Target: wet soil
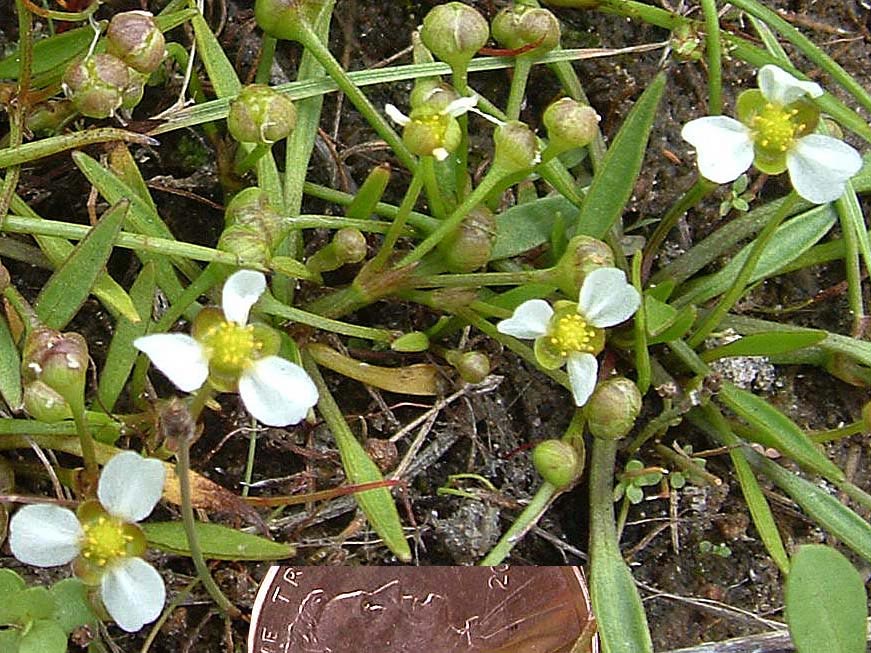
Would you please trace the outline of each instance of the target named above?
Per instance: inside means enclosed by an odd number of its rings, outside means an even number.
[[[397,443],[400,457],[419,432],[426,439],[405,493],[417,530],[414,561],[422,565],[475,563],[489,549],[539,485],[528,451],[539,440],[561,436],[573,412],[566,392],[511,354],[474,331],[455,336],[451,344],[480,348],[490,353],[496,375],[491,384],[458,394]],[[642,590],[657,651],[767,630],[760,618],[782,619],[781,579],[753,529],[726,456],[713,451],[705,468],[723,482],[718,487],[648,488],[646,500],[629,510],[622,543]],[[159,148],[140,148],[135,153],[163,216],[179,238],[213,246],[222,224],[222,196],[210,143],[199,133],[187,131],[163,136]],[[625,225],[660,216],[695,179],[694,160],[678,134],[683,123],[705,113],[706,95],[703,63],[668,64],[669,83],[651,139],[646,162],[625,217]],[[259,429],[254,479],[261,494],[289,494],[341,483],[338,456],[326,427],[317,424],[288,429]],[[343,0],[337,4],[330,49],[350,70],[378,66],[407,46],[409,34],[435,2]],[[352,528],[353,500],[338,500],[313,511],[287,510],[274,520],[273,538],[298,543],[297,564],[390,564],[395,561],[366,533]],[[855,419],[867,394],[811,367],[782,366],[760,370],[770,399],[806,429],[830,428]],[[766,4],[788,12],[784,15],[824,48],[861,83],[871,87],[869,9],[852,0],[780,0]],[[849,333],[850,321],[844,293],[828,292],[845,278],[837,264],[766,283],[743,308],[747,313]],[[372,166],[390,158],[355,111],[335,95],[326,98],[320,142],[309,170],[310,180],[352,192]],[[578,72],[607,136],[613,136],[625,115],[660,66],[661,50],[577,63]],[[514,565],[584,564],[587,546],[585,490],[581,487],[563,496],[510,557]],[[196,470],[237,493],[243,476],[252,427],[234,395],[223,395],[221,415],[211,414],[192,455]],[[149,650],[201,652],[243,650],[246,622],[226,623],[198,587],[172,614]],[[328,382],[354,430],[361,437],[382,442],[428,411],[433,403],[367,390],[347,379],[328,374]],[[44,217],[85,222],[89,187],[65,155],[26,169],[20,191]],[[665,41],[667,32],[605,15],[560,9],[566,47],[621,47]],[[207,16],[244,79],[253,75],[260,37],[252,22],[252,1],[207,1]],[[362,324],[411,330],[429,327],[435,316],[414,305],[390,301],[360,312],[351,318]],[[219,563],[212,570],[223,589],[242,610],[250,609],[265,563]],[[717,210],[725,191],[710,198],[675,230],[665,247],[671,251],[684,250],[723,224]],[[771,502],[787,545],[827,540],[827,536],[772,488]],[[871,488],[867,436],[828,447],[833,461],[850,470],[860,487]],[[70,328],[87,334],[98,369],[111,334],[111,320],[91,301]],[[535,127],[542,108],[560,93],[557,82],[547,71],[535,69],[523,118]],[[490,480],[498,491],[470,499],[435,493],[455,473],[476,473]],[[187,558],[153,555],[174,597],[195,575]],[[26,296],[34,298],[49,274],[38,266],[9,261],[14,281]],[[739,91],[754,84],[755,71],[727,58],[724,72],[727,109]],[[686,423],[672,427],[666,442],[706,452],[712,445]],[[300,52],[295,46],[281,44],[273,82],[293,79]],[[498,103],[507,89],[507,72],[475,76],[474,86]],[[121,251],[110,261],[112,275],[126,286],[134,279],[138,264]],[[409,84],[367,90],[377,105],[389,101],[404,107]],[[174,81],[166,90],[150,88],[140,109],[144,117],[167,103]],[[9,43],[16,37],[10,2],[0,0],[0,29]],[[146,632],[131,636],[112,628],[112,637],[122,651],[140,650]],[[762,199],[777,197],[785,191],[780,180],[752,178]],[[780,316],[758,312],[768,305],[797,305],[824,292],[799,313]],[[381,352],[374,363],[392,364],[439,360]],[[340,214],[340,208],[308,198],[304,212]],[[387,200],[401,198],[404,175],[397,163]],[[662,405],[651,394],[640,423],[656,415]],[[484,0],[471,3],[490,16],[504,3]],[[649,465],[667,465],[653,450],[642,450],[641,459]],[[798,66],[825,85],[826,78],[797,56]],[[115,2],[101,13],[137,7],[139,3]],[[173,509],[163,505],[157,518],[179,518]],[[157,390],[167,397],[172,388],[155,377]],[[210,515],[211,519],[241,526],[233,517]],[[755,373],[743,367],[731,373],[750,378]],[[349,278],[338,273],[331,281],[339,285]],[[306,237],[316,243],[324,235],[313,233]]]

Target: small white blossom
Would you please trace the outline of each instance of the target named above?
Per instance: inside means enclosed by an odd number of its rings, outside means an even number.
[[[158,617],[164,605],[166,593],[163,581],[156,569],[137,555],[130,555],[126,549],[133,537],[129,536],[131,525],[145,518],[151,513],[162,494],[166,471],[163,464],[157,459],[143,457],[131,450],[113,456],[103,468],[98,485],[98,498],[106,515],[83,523],[75,513],[66,508],[51,504],[25,506],[14,515],[10,523],[9,542],[13,555],[22,562],[39,567],[64,565],[77,558],[100,573],[100,594],[107,611],[119,626],[126,631],[135,632]]]
[[[743,122],[726,116],[709,116],[690,121],[682,129],[682,137],[696,148],[701,175],[717,183],[727,183],[736,179],[754,163],[763,171],[778,174],[786,168],[795,191],[806,200],[819,204],[835,200],[843,193],[846,183],[861,167],[863,161],[857,151],[839,139],[815,133],[807,133],[812,126],[801,120],[809,114],[816,122],[818,110],[800,105],[804,98],[816,98],[824,93],[819,84],[800,80],[775,65],[765,65],[758,72],[758,84],[764,104],[752,118]]]
[[[513,337],[536,340],[535,352],[538,362],[548,369],[566,365],[575,404],[580,407],[586,404],[595,387],[598,376],[598,366],[596,356],[604,346],[604,329],[624,322],[634,314],[640,305],[640,296],[637,290],[626,281],[625,273],[616,268],[605,267],[594,270],[586,276],[581,287],[577,305],[566,302],[558,303],[556,312],[547,301],[539,299],[528,300],[517,307],[510,318],[499,322],[496,327],[499,332]]]
[[[162,372],[181,390],[191,392],[200,388],[210,376],[210,365],[221,360],[238,368],[238,391],[247,409],[256,419],[270,426],[284,426],[300,422],[319,398],[316,387],[306,372],[299,366],[275,355],[258,356],[258,343],[254,342],[250,326],[246,327],[250,310],[265,290],[265,276],[257,271],[241,270],[228,277],[222,292],[222,310],[226,321],[221,325],[229,335],[226,339],[203,342],[185,334],[176,333],[147,335],[134,340],[134,346],[148,355],[154,365]]]

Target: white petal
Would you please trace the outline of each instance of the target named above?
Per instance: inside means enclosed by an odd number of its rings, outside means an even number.
[[[144,624],[154,621],[160,614],[164,607],[166,592],[162,576],[149,564],[139,557],[122,558],[107,570],[101,581],[101,596],[106,609],[119,627],[128,632],[135,632],[141,629]]]
[[[175,333],[149,335],[137,338],[133,343],[135,347],[146,354],[154,365],[182,391],[191,392],[202,386],[208,376],[208,361],[203,348],[197,341],[187,334]]]
[[[518,338],[533,339],[546,334],[549,326],[550,320],[553,315],[553,310],[549,303],[540,299],[526,300],[516,308],[510,318],[499,322],[496,329],[501,333]]]
[[[52,504],[41,504],[22,507],[12,518],[9,529],[9,542],[13,555],[21,562],[40,567],[47,567],[67,564],[79,554],[81,538],[84,534],[78,519],[71,510]]]
[[[443,161],[449,157],[449,153],[444,147],[433,148],[432,154],[437,161]]]
[[[578,311],[586,321],[599,328],[607,328],[626,321],[635,313],[640,305],[640,295],[636,289],[626,281],[626,277],[622,270],[610,266],[593,270],[585,277],[580,290]]]
[[[706,178],[716,183],[727,183],[735,180],[752,164],[754,156],[753,144],[750,135],[750,130],[740,122],[732,118],[723,116],[709,116],[690,121],[683,128],[681,134],[684,139],[694,146],[697,152],[698,166],[701,174]]]
[[[815,82],[799,80],[791,74],[776,65],[769,64],[762,67],[759,71],[757,77],[758,86],[765,98],[770,102],[783,106],[790,104],[805,96],[815,98],[823,95],[823,89]]]
[[[224,284],[222,295],[222,309],[227,320],[242,325],[247,323],[250,310],[266,289],[266,278],[261,272],[249,270],[240,270],[231,275]]]
[[[399,125],[404,127],[410,123],[411,119],[400,111],[395,105],[389,103],[385,105],[385,113],[392,121]]]
[[[474,95],[470,96],[462,96],[451,102],[442,110],[442,113],[455,117],[465,114],[477,105],[478,99],[478,95]]]
[[[239,393],[248,411],[261,422],[270,426],[285,426],[299,423],[306,415],[309,409],[317,403],[318,393],[316,386],[303,368],[278,356],[269,356],[255,362],[239,379]]]
[[[800,196],[811,202],[820,204],[836,200],[842,195],[847,180],[857,173],[862,165],[862,158],[856,150],[844,142],[834,138],[817,134],[811,134],[800,139],[787,154],[787,166],[793,187]]]
[[[598,370],[597,359],[591,354],[574,352],[569,355],[567,362],[567,370],[575,404],[579,407],[586,404],[594,390],[597,382]]]
[[[98,483],[98,497],[103,506],[111,515],[130,523],[141,521],[151,513],[163,493],[166,470],[162,462],[154,458],[145,458],[133,451],[124,451],[111,458],[103,468]]]

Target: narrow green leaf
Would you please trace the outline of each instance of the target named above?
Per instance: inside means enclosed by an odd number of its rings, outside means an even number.
[[[728,344],[710,349],[701,353],[700,358],[707,363],[720,358],[736,356],[769,356],[786,353],[815,345],[826,339],[827,335],[824,331],[807,330],[793,333],[775,332],[759,333],[743,337]]]
[[[126,291],[103,270],[99,275],[91,291],[113,315],[123,315],[128,319],[136,321],[139,317]],[[55,268],[59,267],[73,251],[74,247],[71,243],[61,238],[33,236],[40,248]],[[44,220],[34,211],[17,194],[12,198],[11,209],[17,214],[37,220]]]
[[[115,238],[119,232],[130,204],[125,201],[120,201],[109,209],[90,232],[76,247],[63,264],[54,273],[40,292],[35,303],[35,309],[38,316],[48,327],[62,330],[77,312],[87,298],[97,278],[102,271],[112,251]]]
[[[836,222],[836,216],[833,210],[811,210],[798,215],[779,227],[771,241],[764,250],[751,277],[751,283],[772,276],[806,251],[826,235]],[[691,303],[700,304],[728,290],[747,258],[752,247],[752,242],[729,260],[728,264],[715,274],[695,280],[681,289],[676,305],[681,306]],[[721,249],[718,256],[723,254]]]
[[[111,413],[115,403],[121,392],[134,365],[138,352],[132,344],[136,338],[145,334],[150,322],[147,318],[151,312],[156,285],[154,264],[149,262],[143,268],[130,290],[130,295],[138,313],[144,318],[137,322],[133,322],[123,317],[119,318],[108,351],[103,369],[100,376],[97,395],[99,399],[97,406]]]
[[[867,613],[867,599],[862,577],[850,562],[839,552],[831,547],[823,545],[805,545],[800,547],[794,556],[784,589],[786,618],[791,638],[799,653],[864,653],[866,649]]]
[[[677,314],[671,324],[655,336],[648,337],[648,345],[658,344],[675,340],[684,336],[696,320],[697,312],[695,305],[689,305],[682,308]]]
[[[22,403],[22,392],[20,370],[20,356],[4,316],[0,315],[0,393],[9,408],[14,411],[18,410]]]
[[[496,236],[490,260],[497,260],[517,256],[550,240],[558,213],[566,223],[574,224],[579,213],[578,209],[563,196],[542,198],[514,206],[496,216]]]
[[[646,313],[647,323],[647,331],[650,336],[657,336],[673,325],[678,316],[678,312],[675,308],[651,295],[645,293],[644,300],[644,308]]]
[[[94,32],[91,26],[87,25],[36,42],[33,47],[32,72],[34,76],[64,68],[67,64],[86,51],[93,38]],[[17,79],[19,70],[19,58],[17,50],[10,55],[0,60],[0,79]]]
[[[295,555],[295,549],[292,545],[271,541],[260,536],[243,532],[218,524],[197,522],[195,526],[204,556],[209,559],[265,561],[286,559]],[[183,523],[179,521],[171,522],[151,522],[140,524],[150,545],[161,550],[183,555],[190,555]]]
[[[238,94],[242,86],[232,64],[227,57],[221,45],[201,14],[197,14],[191,20],[199,53],[216,95],[220,98],[230,97]]]
[[[724,383],[717,396],[725,405],[751,426],[748,436],[760,444],[776,449],[802,466],[831,480],[840,481],[844,479],[844,473],[821,452],[804,431],[785,415],[763,399],[730,383]]]
[[[871,562],[871,525],[829,492],[786,470],[781,466],[745,447],[745,453],[751,465],[776,484],[816,522],[866,560]]]
[[[603,238],[622,214],[625,204],[629,200],[642,164],[650,132],[666,83],[665,73],[659,73],[648,86],[628,115],[609,148],[599,169],[595,175],[581,209],[577,224],[577,233]]]

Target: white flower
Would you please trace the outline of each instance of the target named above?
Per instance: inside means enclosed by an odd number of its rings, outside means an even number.
[[[98,573],[101,597],[107,611],[122,629],[133,633],[157,618],[164,606],[166,592],[162,578],[156,570],[137,555],[145,549],[145,538],[134,524],[150,514],[162,494],[166,471],[160,460],[143,457],[130,450],[113,456],[103,468],[98,487],[99,506],[88,509],[94,518],[81,521],[72,510],[50,504],[24,506],[13,516],[10,524],[9,541],[13,555],[23,563],[41,567],[64,565],[76,559],[92,573]]]
[[[738,99],[739,120],[723,116],[711,116],[689,121],[682,130],[682,137],[697,149],[699,171],[703,176],[717,183],[727,183],[736,179],[755,162],[759,169],[771,174],[778,174],[786,169],[796,192],[808,201],[819,204],[835,200],[843,193],[846,182],[861,168],[862,160],[858,152],[844,142],[832,137],[811,133],[819,117],[819,111],[805,99],[818,97],[824,93],[819,84],[799,80],[777,66],[765,65],[758,72],[758,91],[747,91]]]
[[[511,317],[498,323],[497,330],[501,333],[519,338],[535,339],[535,352],[537,361],[549,370],[566,364],[575,405],[580,406],[586,404],[596,385],[598,374],[598,364],[595,356],[604,348],[604,329],[624,322],[634,314],[640,305],[640,295],[632,285],[628,284],[624,273],[616,268],[604,267],[592,271],[585,277],[580,290],[578,303],[558,302],[555,310],[545,300],[535,299],[524,302],[517,307]]]
[[[283,426],[300,422],[318,399],[317,387],[301,367],[276,355],[263,355],[264,344],[251,324],[246,326],[250,310],[265,290],[266,284],[264,274],[255,271],[241,270],[230,276],[225,283],[222,294],[223,319],[212,325],[199,339],[180,333],[147,335],[134,340],[134,346],[148,355],[154,365],[181,390],[191,392],[201,387],[212,373],[213,381],[232,379],[247,409],[256,419],[270,426]]]

